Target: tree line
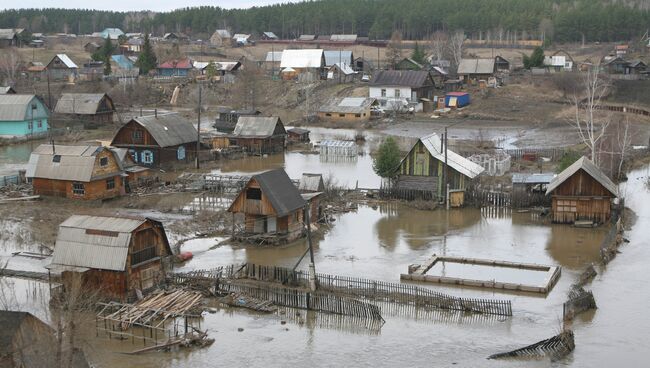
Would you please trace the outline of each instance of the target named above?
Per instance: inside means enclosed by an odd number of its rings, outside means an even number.
[[[283,38],[295,38],[302,34],[315,34],[352,33],[376,39],[389,39],[393,31],[400,31],[405,39],[425,39],[435,32],[463,30],[471,39],[541,39],[558,42],[589,41],[616,41],[638,39],[646,32],[650,23],[650,4],[644,0],[466,0],[460,1],[442,0],[317,0],[305,2],[280,4],[244,9],[226,9],[208,6],[180,9],[169,12],[122,12],[81,9],[11,9],[0,12],[0,28],[28,28],[31,32],[88,34],[109,27],[118,27],[127,32],[143,32],[161,35],[167,32],[182,32],[206,40],[217,28],[227,28],[236,32],[259,34],[270,30]]]

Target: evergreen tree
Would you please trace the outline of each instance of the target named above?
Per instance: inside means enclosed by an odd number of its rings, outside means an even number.
[[[388,136],[380,145],[377,154],[373,159],[373,168],[376,174],[383,178],[391,178],[396,176],[401,158],[399,148],[394,138]]]
[[[416,41],[414,50],[411,56],[411,59],[420,64],[424,64],[425,62],[425,54],[422,48],[420,47],[418,41],[417,43]]]
[[[155,53],[149,39],[149,35],[145,34],[142,50],[135,64],[140,70],[140,74],[144,75],[149,73],[149,71],[156,68],[158,61]]]
[[[217,75],[218,71],[214,62],[211,61],[206,67],[206,74],[208,78],[212,78]]]
[[[524,54],[523,58],[524,68],[528,69],[535,68],[544,67],[544,58],[545,58],[543,49],[540,47],[536,47],[530,56]]]
[[[110,56],[106,55],[104,60],[104,68],[103,73],[105,76],[109,76],[112,72],[111,64],[111,60]]]
[[[93,60],[98,61],[104,61],[112,55],[114,50],[114,47],[110,38],[111,37],[107,37],[104,42],[102,46],[91,56]]]

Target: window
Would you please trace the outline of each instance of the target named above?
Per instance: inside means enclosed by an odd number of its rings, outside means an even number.
[[[330,117],[333,115],[330,113],[326,113],[326,116]]]
[[[106,180],[106,188],[107,190],[111,190],[115,188],[115,179],[113,178],[111,178]]]
[[[56,163],[59,163],[61,160],[61,155],[54,155],[52,161]]]
[[[153,152],[148,150],[146,150],[141,153],[141,162],[145,164],[153,164],[154,159],[153,154]]]
[[[361,114],[355,114],[355,117],[359,118],[360,116],[361,118]],[[365,117],[365,114],[364,115]]]
[[[42,128],[43,124],[42,121],[39,120],[37,123],[37,126],[39,129]]]
[[[186,151],[184,146],[179,146],[177,150],[177,159],[180,160],[184,160],[186,157]]]
[[[340,112],[339,117],[345,117],[345,114],[341,113]]]
[[[73,187],[72,187],[74,196],[75,195],[79,195],[81,196],[85,195],[85,188],[83,183],[73,183]]]
[[[108,164],[108,159],[107,157],[104,157],[100,158],[100,166],[103,167],[107,166]]]
[[[401,96],[401,91],[399,89],[395,89],[394,94],[395,98],[400,98]]]
[[[260,200],[262,199],[262,195],[261,190],[260,188],[248,188],[246,191],[246,199],[256,200]]]
[[[381,97],[386,97],[386,89],[381,89]]]
[[[143,132],[140,130],[136,130],[132,132],[132,137],[134,141],[141,141],[143,137]]]
[[[138,162],[138,152],[134,150],[129,150],[129,154],[130,153],[132,158],[135,164],[136,163]]]
[[[33,122],[28,122],[28,130],[31,130],[29,131],[33,130]]]

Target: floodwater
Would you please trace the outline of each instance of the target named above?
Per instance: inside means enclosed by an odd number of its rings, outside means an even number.
[[[482,265],[443,261],[439,261],[430,269],[426,273],[426,275],[483,281],[490,281],[517,284],[522,284],[532,286],[545,286],[545,279],[549,276],[547,271],[495,266]]]
[[[4,146],[0,146],[0,176],[11,175],[16,175],[19,169],[24,169],[25,164],[29,161],[30,155],[34,148],[38,146],[41,143],[33,142],[26,142],[24,143]]]

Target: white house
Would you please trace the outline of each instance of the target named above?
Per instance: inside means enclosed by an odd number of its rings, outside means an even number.
[[[416,111],[421,110],[422,106],[419,99],[432,99],[435,87],[435,83],[430,73],[426,71],[401,70],[385,70],[376,74],[371,81],[369,88],[369,97],[377,99],[382,107],[390,110],[397,109],[398,106],[407,105],[414,107]]]
[[[552,71],[570,71],[573,69],[574,65],[573,61],[565,55],[554,55],[552,56],[546,56],[544,60],[544,66],[548,69]]]

